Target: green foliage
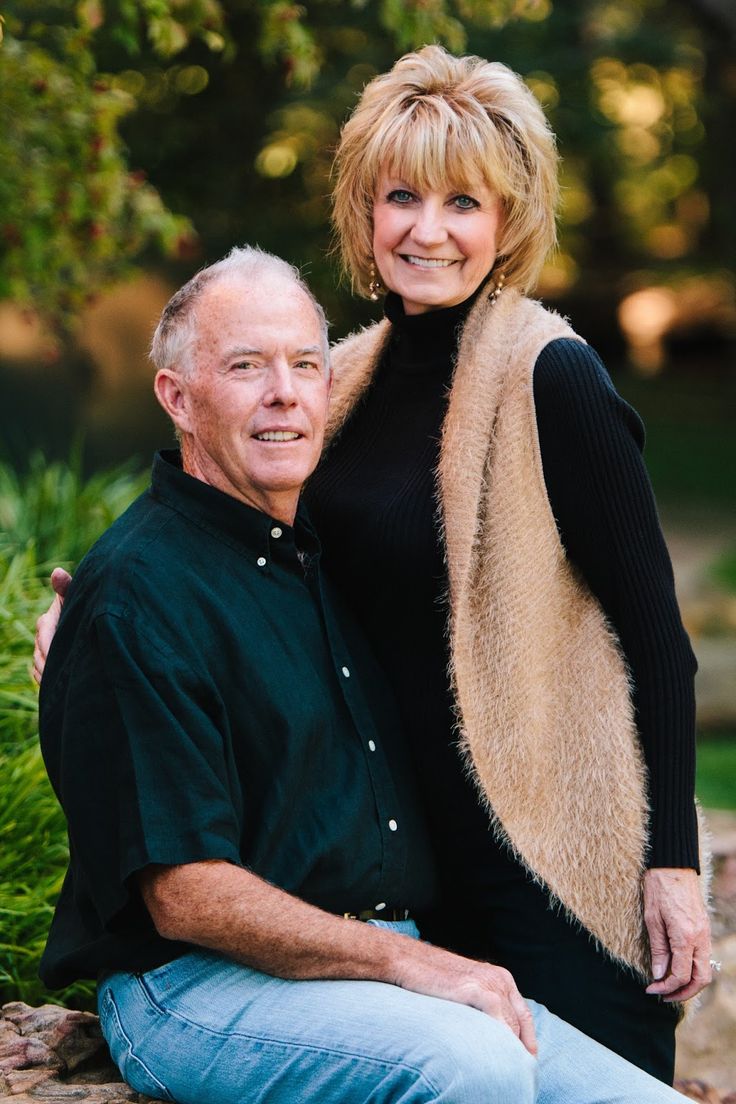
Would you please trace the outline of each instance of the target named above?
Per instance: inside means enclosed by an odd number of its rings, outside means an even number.
[[[28,474],[20,476],[7,465],[0,465],[0,554],[11,555],[31,550],[42,574],[49,563],[69,568],[78,561],[97,538],[145,487],[148,478],[132,472],[130,464],[108,472],[99,473],[88,479],[83,478],[80,452],[68,463],[47,464],[40,454],[31,457]]]
[[[145,478],[123,468],[83,481],[78,462],[45,466],[41,457],[35,457],[28,475],[21,479],[8,467],[0,464],[0,1003],[18,998],[35,1004],[49,997],[36,975],[40,956],[68,859],[64,818],[47,779],[37,742],[37,692],[30,675],[35,620],[49,603],[48,573],[57,562],[72,569],[84,552],[145,485]],[[92,986],[80,983],[54,995],[54,999],[84,1006],[91,1002]]]
[[[696,788],[699,799],[705,808],[720,809],[736,809],[736,790],[733,781],[736,776],[736,732],[714,734],[710,737],[702,738],[698,741]]]
[[[733,547],[726,553],[713,565],[712,574],[714,581],[725,587],[731,592],[736,593],[736,547]]]
[[[72,8],[77,20],[69,16],[69,5],[27,3],[22,18],[8,14],[0,57],[0,164],[0,236],[5,250],[0,272],[0,296],[31,307],[63,327],[69,327],[88,298],[129,270],[131,261],[149,246],[173,257],[189,247],[194,232],[188,219],[172,214],[142,173],[130,172],[119,128],[122,118],[137,107],[135,96],[99,73],[94,48],[104,17],[100,0],[85,0]],[[112,37],[131,51],[137,51],[142,27],[160,55],[169,56],[187,44],[192,28],[174,20],[162,0],[119,3],[119,20],[111,29]],[[182,7],[193,22],[201,22],[214,4],[191,3]]]
[[[353,25],[364,23],[395,52],[436,40],[462,50],[468,37],[462,20],[499,24],[538,10],[540,0],[382,0],[374,5],[361,0],[319,0],[308,7],[282,0],[78,0],[28,0],[4,6],[4,39],[0,36],[0,236],[5,254],[0,266],[0,295],[41,313],[63,332],[72,329],[87,299],[126,274],[145,251],[172,259],[190,258],[197,245],[191,219],[173,213],[141,169],[132,169],[123,134],[126,120],[140,112],[153,112],[154,143],[159,149],[170,141],[167,115],[187,112],[192,98],[201,94],[235,56],[260,130],[263,116],[263,75],[276,70],[275,94],[305,93],[326,69],[344,31],[349,41]],[[232,140],[243,141],[242,131],[220,134],[221,152],[214,165],[232,155]],[[271,156],[267,176],[285,175],[296,163]],[[238,100],[217,105],[206,127],[211,131],[219,117],[239,106]],[[257,131],[245,135],[246,144],[259,141]],[[333,109],[330,129],[337,129]],[[249,154],[249,169],[258,149]]]

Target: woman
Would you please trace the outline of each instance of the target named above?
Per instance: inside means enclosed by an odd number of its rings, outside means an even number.
[[[693,796],[693,656],[677,612],[670,569],[640,454],[643,432],[636,414],[617,396],[596,354],[562,320],[526,298],[554,241],[557,171],[554,139],[532,94],[508,68],[426,47],[369,84],[342,135],[337,157],[335,224],[353,285],[375,300],[386,289],[386,319],[335,348],[331,446],[308,488],[309,505],[323,540],[326,563],[372,639],[395,688],[416,756],[417,770],[445,879],[445,909],[434,921],[433,938],[510,968],[521,990],[662,1080],[672,1081],[677,1006],[710,980],[708,927],[696,876],[699,864]],[[41,629],[40,664],[54,616]],[[652,960],[642,917],[642,885]]]
[[[555,239],[557,160],[553,136],[533,95],[507,67],[429,47],[408,56],[366,87],[337,148],[334,219],[342,255],[354,287],[375,300],[386,289],[385,320],[339,344],[333,357],[332,443],[307,490],[308,505],[323,541],[327,566],[371,637],[399,698],[445,877],[446,918],[432,936],[508,967],[522,990],[662,1080],[672,1081],[678,1004],[710,981],[708,924],[698,883],[699,860],[693,790],[695,662],[677,610],[671,570],[641,456],[643,425],[616,393],[598,357],[562,319],[526,298]]]

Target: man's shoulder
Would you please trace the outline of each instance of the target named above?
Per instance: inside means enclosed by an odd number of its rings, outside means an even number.
[[[183,543],[182,520],[176,512],[156,499],[149,488],[105,531],[84,557],[75,573],[65,605],[66,616],[77,607],[84,607],[87,619],[104,612],[124,614],[152,594],[159,592],[171,579],[171,565]]]
[[[143,642],[160,656],[175,656],[180,644],[185,651],[192,600],[192,580],[196,572],[187,553],[195,530],[181,514],[156,498],[149,488],[103,534],[84,557],[74,574],[63,608],[58,628],[51,645],[42,685],[42,696],[48,708],[74,669],[86,677],[100,677],[102,661],[99,644],[112,633],[118,638]]]

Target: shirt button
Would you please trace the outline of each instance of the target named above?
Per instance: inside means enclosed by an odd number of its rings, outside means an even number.
[[[275,539],[279,539],[282,535],[282,529],[279,527],[274,527],[271,531],[271,536]]]
[[[372,739],[368,741],[368,747],[371,752],[374,752],[376,749],[376,745],[375,743]]]
[[[375,911],[380,911],[386,908],[386,903],[384,902],[378,902],[375,907]]]
[[[263,567],[267,565],[267,561],[265,557],[259,557],[256,562],[259,567]]]
[[[392,831],[397,831],[398,825],[395,819],[390,819],[388,822],[389,829]]]
[[[350,676],[350,671],[348,667],[347,666],[343,666],[341,670],[345,678],[349,678]]]

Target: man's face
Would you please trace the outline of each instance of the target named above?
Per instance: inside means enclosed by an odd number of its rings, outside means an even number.
[[[312,304],[304,292],[285,278],[269,275],[257,287],[236,278],[220,281],[205,289],[197,305],[197,337],[192,351],[193,373],[181,381],[181,416],[172,415],[182,434],[184,465],[187,472],[281,521],[292,524],[301,487],[319,460],[323,439],[331,383],[322,348],[322,329]]]

